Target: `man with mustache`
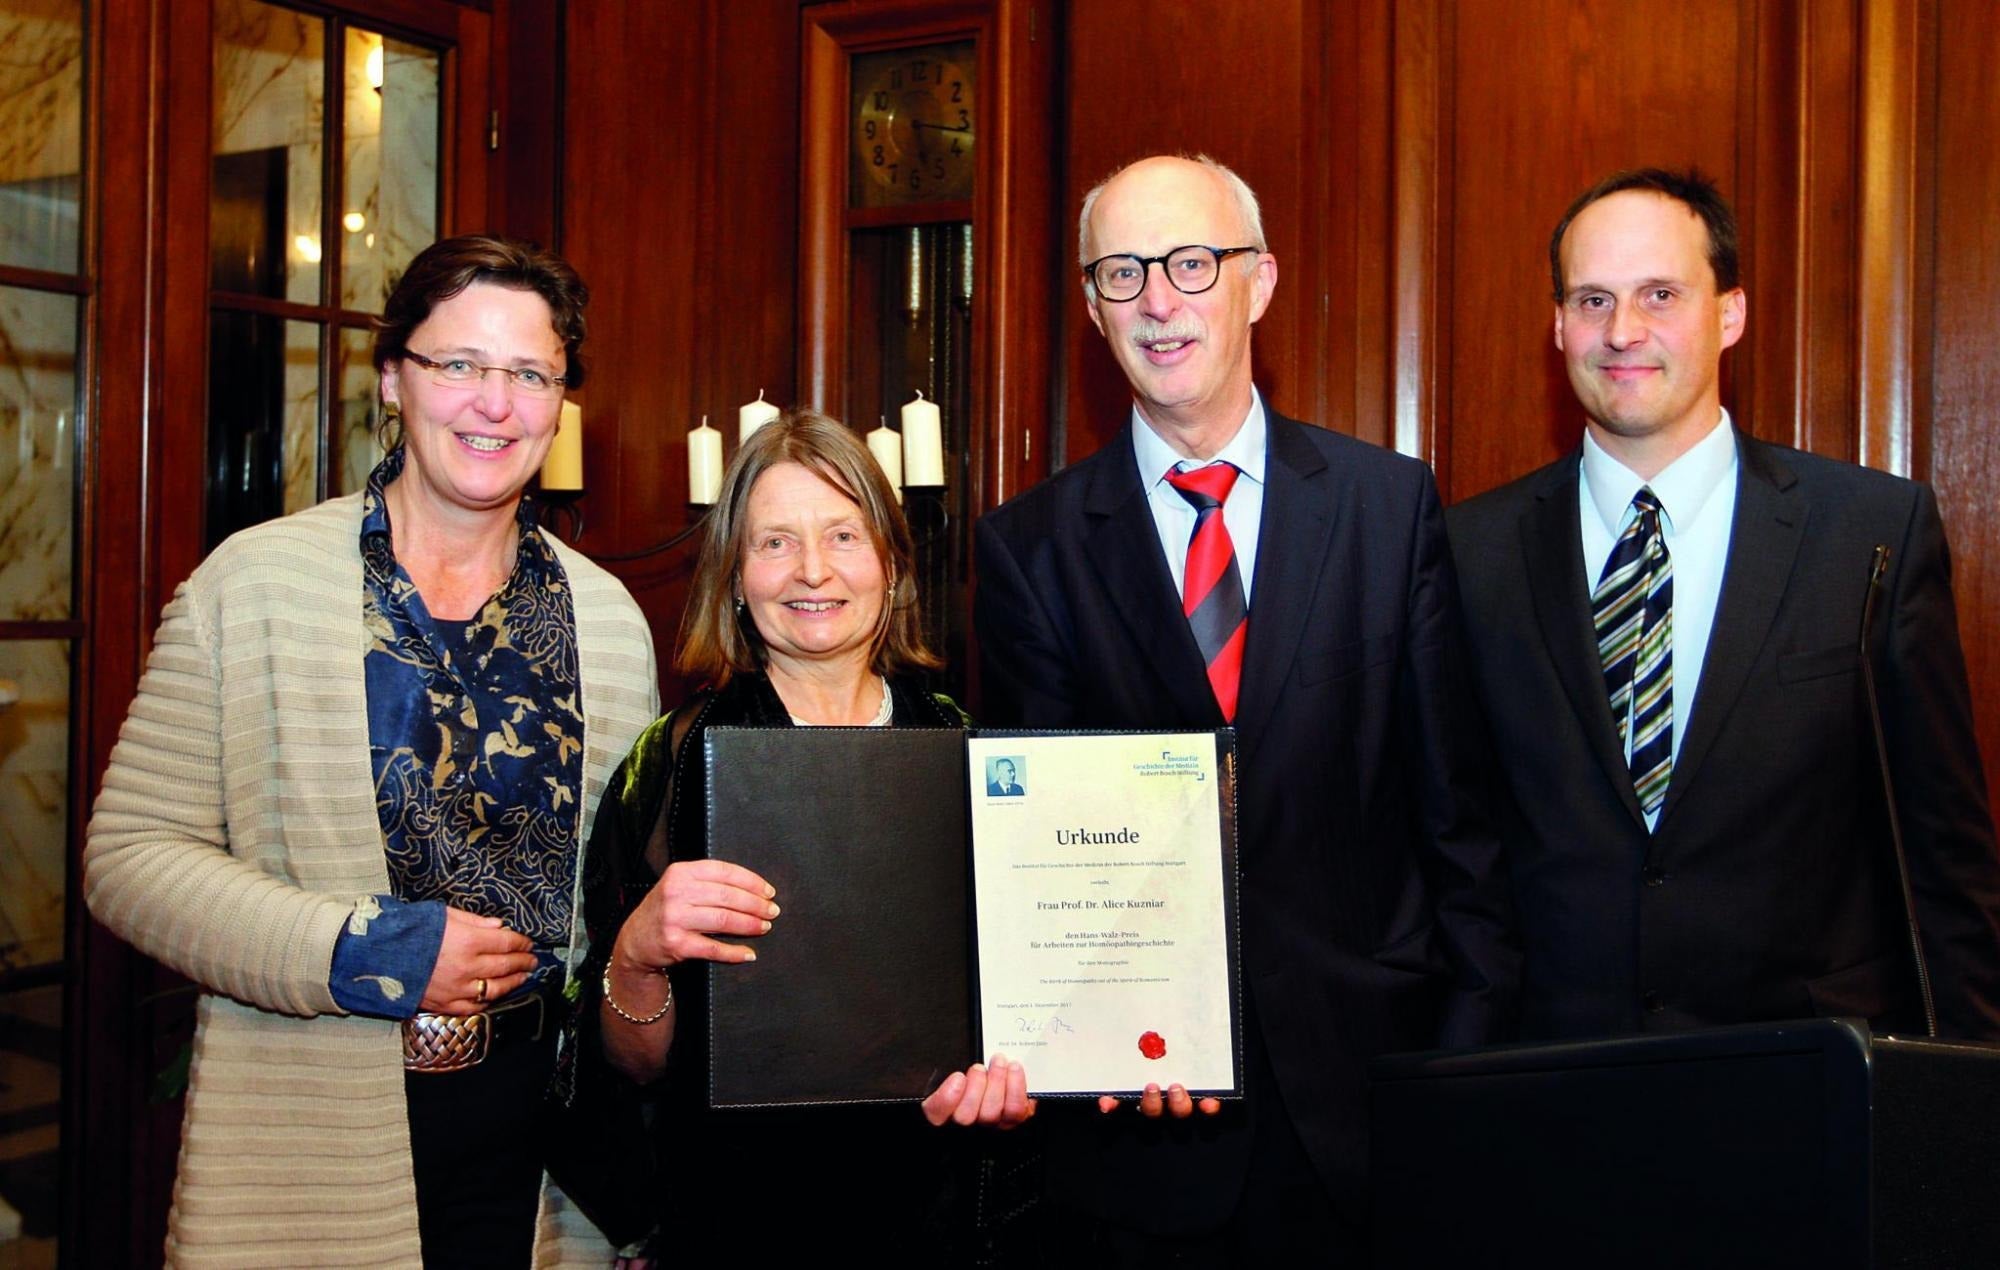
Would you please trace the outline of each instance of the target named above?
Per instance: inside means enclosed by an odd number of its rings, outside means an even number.
[[[1719,359],[1746,329],[1734,216],[1714,185],[1698,174],[1650,169],[1611,176],[1573,203],[1551,240],[1555,340],[1586,418],[1581,449],[1522,480],[1453,508],[1449,518],[1479,685],[1517,813],[1503,821],[1525,948],[1521,1022],[1528,1037],[1584,1037],[1824,1015],[1862,1016],[1879,1028],[1922,1033],[1932,1008],[1942,1036],[2000,1038],[2000,869],[1973,726],[1942,525],[1932,491],[1918,483],[1755,440],[1720,406]],[[1863,657],[1872,674],[1914,903],[1906,915],[1877,757]],[[1912,960],[1912,920],[1929,963],[1926,989]]]
[[[1484,752],[1466,722],[1455,588],[1434,481],[1424,464],[1278,415],[1252,387],[1251,334],[1278,280],[1254,195],[1234,173],[1206,158],[1152,157],[1126,167],[1085,196],[1079,224],[1085,305],[1133,389],[1130,427],[1109,445],[983,518],[977,526],[977,621],[987,721],[1038,728],[1237,728],[1244,1101],[1200,1110],[1179,1084],[1149,1088],[1139,1110],[1044,1108],[1050,1192],[1066,1224],[1065,1256],[1095,1264],[1253,1264],[1313,1248],[1337,1265],[1365,1257],[1365,1060],[1378,1053],[1481,1041],[1505,1012],[1516,968],[1495,842],[1479,796]]]

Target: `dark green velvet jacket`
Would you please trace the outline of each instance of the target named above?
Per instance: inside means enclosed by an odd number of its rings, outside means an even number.
[[[610,781],[585,858],[583,910],[592,948],[581,970],[567,1074],[573,1078],[569,1160],[551,1157],[551,1173],[615,1242],[631,1244],[657,1228],[660,1257],[754,1255],[776,1263],[837,1248],[892,1250],[896,1259],[927,1264],[994,1263],[1003,1226],[1018,1232],[1040,1189],[1039,1154],[1030,1135],[932,1129],[913,1105],[712,1110],[707,1107],[707,964],[693,961],[675,968],[676,1032],[665,1077],[651,1089],[637,1090],[603,1060],[598,1031],[599,984],[618,930],[670,863],[706,856],[702,734],[708,726],[791,726],[788,714],[764,675],[743,675],[718,692],[701,695],[650,725]],[[969,720],[953,701],[906,680],[891,680],[893,727],[963,727]]]

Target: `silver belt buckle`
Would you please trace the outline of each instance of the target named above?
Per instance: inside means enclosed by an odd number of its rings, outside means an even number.
[[[455,1016],[421,1012],[402,1023],[403,1063],[406,1072],[433,1073],[457,1072],[478,1065],[488,1055],[491,1033],[490,1018],[485,1014]]]

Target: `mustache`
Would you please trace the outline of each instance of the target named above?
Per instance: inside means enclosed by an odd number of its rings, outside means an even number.
[[[1190,315],[1181,314],[1166,322],[1159,322],[1148,319],[1139,319],[1129,331],[1129,338],[1134,344],[1143,345],[1166,342],[1182,342],[1201,339],[1206,334],[1202,323]]]

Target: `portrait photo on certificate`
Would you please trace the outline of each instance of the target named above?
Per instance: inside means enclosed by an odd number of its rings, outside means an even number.
[[[1197,1096],[1230,1097],[1240,1090],[1233,731],[1037,734],[974,731],[968,737],[979,1010],[983,1045],[1022,1062],[1037,1096],[1137,1093],[1148,1083],[1180,1083]],[[1018,772],[1017,794],[998,795],[989,772]]]

